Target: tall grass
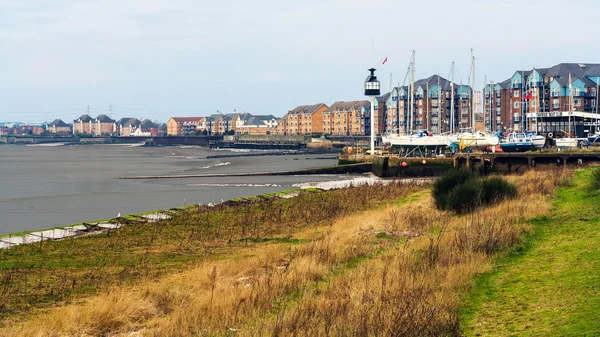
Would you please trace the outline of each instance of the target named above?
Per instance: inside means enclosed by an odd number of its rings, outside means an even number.
[[[184,272],[163,277],[155,282],[147,282],[133,289],[114,290],[110,295],[96,297],[84,303],[68,305],[36,318],[0,331],[0,335],[15,336],[106,334],[126,336],[135,333],[145,336],[188,336],[237,334],[241,336],[328,335],[393,335],[418,336],[459,335],[461,330],[457,316],[462,297],[472,285],[473,276],[490,269],[496,253],[520,242],[522,234],[531,230],[526,219],[545,215],[551,210],[547,195],[569,179],[569,171],[557,171],[549,180],[547,174],[531,171],[522,176],[509,178],[518,188],[517,198],[498,202],[463,216],[435,209],[432,197],[426,193],[414,194],[402,202],[371,210],[361,206],[361,195],[353,194],[355,208],[363,212],[347,212],[338,217],[299,229],[293,234],[297,241],[280,241],[246,247],[242,245],[229,259],[214,261],[206,260]],[[118,318],[99,325],[93,318],[100,314]],[[116,302],[120,312],[102,310]],[[409,188],[389,199],[406,196]],[[348,190],[335,195],[342,198]]]
[[[186,269],[190,264],[228,254],[233,249],[253,246],[258,242],[276,237],[285,239],[304,229],[324,225],[340,217],[357,212],[381,203],[389,198],[397,198],[422,188],[413,184],[392,184],[387,185],[357,186],[347,189],[324,192],[320,191],[304,191],[294,198],[263,197],[247,199],[237,202],[229,202],[213,207],[193,207],[174,213],[172,219],[158,222],[131,225],[99,235],[13,247],[7,250],[0,250],[0,318],[25,313],[33,309],[47,306],[96,293],[108,293],[115,287],[132,286],[140,280],[154,279],[167,273]]]

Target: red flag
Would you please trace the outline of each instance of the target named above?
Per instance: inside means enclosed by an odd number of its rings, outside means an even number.
[[[387,57],[382,61],[382,65],[383,65],[387,62],[388,58]]]
[[[528,92],[524,98],[525,100],[529,100],[529,99],[533,98],[533,96],[532,92]]]

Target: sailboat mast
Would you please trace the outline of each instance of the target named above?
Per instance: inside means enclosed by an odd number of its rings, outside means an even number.
[[[414,123],[414,108],[415,100],[414,96],[415,84],[415,62],[416,52],[414,49],[412,52],[412,56],[411,77],[411,94],[412,102],[410,108],[410,130],[412,131]]]
[[[437,108],[438,106],[437,113],[437,117],[438,115],[437,122],[437,132],[441,133],[441,127],[440,122],[442,114],[441,111],[442,107],[441,102],[441,94],[440,77],[438,73],[437,79],[438,91],[438,95],[437,99],[438,101]]]
[[[524,70],[522,70],[521,87],[521,93],[519,101],[521,102],[519,106],[520,110],[521,108],[521,114],[520,112],[521,118],[521,132],[525,132],[527,126],[526,124],[526,120],[525,107],[524,109],[525,103],[524,96],[525,88],[526,82],[525,84]]]
[[[482,106],[483,119],[484,125],[484,129],[488,130],[487,129],[486,118],[486,112],[485,105],[484,103]],[[485,98],[487,83],[487,75],[484,75],[484,87],[482,92],[484,97],[484,102],[485,104]],[[492,95],[491,86],[489,91],[490,95],[488,101],[491,108],[491,93]],[[491,125],[491,120],[490,122],[490,127]]]
[[[426,108],[425,119],[426,117],[425,125],[427,129],[427,130],[431,130],[430,126],[429,125],[429,99],[430,101],[429,92],[429,82],[427,82],[426,87]]]
[[[535,66],[533,69],[533,80],[535,85],[533,91],[535,95],[534,94],[533,101],[536,103],[533,107],[533,111],[535,114],[535,133],[538,133],[539,131],[537,119],[538,108],[539,102],[538,95],[537,76],[535,70]]]
[[[494,83],[492,80],[490,83],[491,98],[492,96],[494,100],[498,98],[495,97]],[[493,104],[490,104],[490,126],[490,128],[492,124],[491,123],[493,123]],[[491,100],[490,102],[492,102]],[[500,131],[502,131],[501,129]]]
[[[596,90],[594,94],[594,106],[595,118],[594,129],[594,133],[595,135],[598,131],[598,100],[597,102],[598,97],[598,93],[599,85],[597,81],[596,86]]]
[[[571,135],[571,117],[573,110],[573,95],[572,84],[571,73],[569,73],[569,97],[570,101],[569,108],[569,115],[568,119],[569,131],[569,138]]]
[[[452,64],[451,73],[451,102],[450,123],[451,121],[450,129],[451,133],[454,133],[454,69],[455,63],[453,60]]]
[[[475,58],[473,54],[474,49],[471,48],[471,106],[470,106],[472,117],[471,121],[472,119],[471,125],[473,129],[474,132],[475,130],[475,125],[476,119],[474,107],[474,100],[475,76]]]

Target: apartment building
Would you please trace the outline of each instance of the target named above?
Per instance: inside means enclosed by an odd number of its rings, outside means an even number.
[[[54,134],[70,134],[72,131],[70,126],[60,119],[55,119],[54,121],[48,124],[46,128],[49,133]]]
[[[386,107],[383,116],[384,120],[382,128],[382,132],[389,133],[406,132],[410,130],[425,129],[435,133],[445,132],[462,128],[472,127],[473,93],[470,86],[453,83],[437,74],[426,78],[415,81],[413,91],[410,86],[394,87],[385,101]],[[454,110],[450,107],[454,103]],[[453,110],[454,115],[450,116]]]
[[[562,63],[549,68],[538,68],[530,70],[516,70],[509,79],[497,84],[490,83],[485,85],[484,112],[486,119],[486,124],[491,130],[506,131],[534,130],[547,133],[552,132],[562,132],[567,133],[572,128],[580,135],[584,135],[597,127],[595,119],[599,105],[596,98],[600,79],[600,64],[568,63]],[[573,118],[573,124],[569,125],[569,117]]]
[[[167,135],[170,136],[188,135],[195,134],[197,130],[206,130],[206,117],[171,117],[167,123]]]
[[[339,101],[334,103],[323,112],[323,122],[324,128],[323,132],[330,135],[339,136],[364,135],[370,135],[370,102],[366,100],[361,101]],[[376,100],[375,105],[375,109],[378,110],[378,105]]]
[[[86,114],[84,114],[77,119],[73,121],[73,134],[80,134],[100,136],[101,135],[105,136],[109,136],[116,133],[116,121],[108,116],[104,114],[102,114],[94,118]]]
[[[302,105],[290,110],[283,118],[283,122],[286,124],[280,129],[284,129],[285,134],[292,135],[319,135],[324,133],[323,113],[329,108],[324,102],[311,105]]]

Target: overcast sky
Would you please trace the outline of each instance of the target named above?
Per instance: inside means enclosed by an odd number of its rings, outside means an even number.
[[[0,0],[0,121],[50,121],[59,117],[68,122],[82,114],[89,104],[93,116],[108,112],[108,105],[113,105],[113,118],[134,117],[165,121],[172,116],[203,115],[234,110],[281,116],[297,105],[363,99],[363,82],[371,65],[387,56],[388,63],[377,71],[384,90],[390,87],[390,72],[394,85],[403,84],[412,48],[417,50],[416,77],[423,78],[435,74],[448,77],[453,59],[457,66],[456,82],[468,83],[471,47],[476,51],[476,86],[482,88],[485,74],[489,80],[503,81],[519,68],[548,67],[561,62],[600,62],[598,19],[600,4],[594,0],[565,1],[561,0],[430,0],[426,1],[384,0],[253,0]]]

